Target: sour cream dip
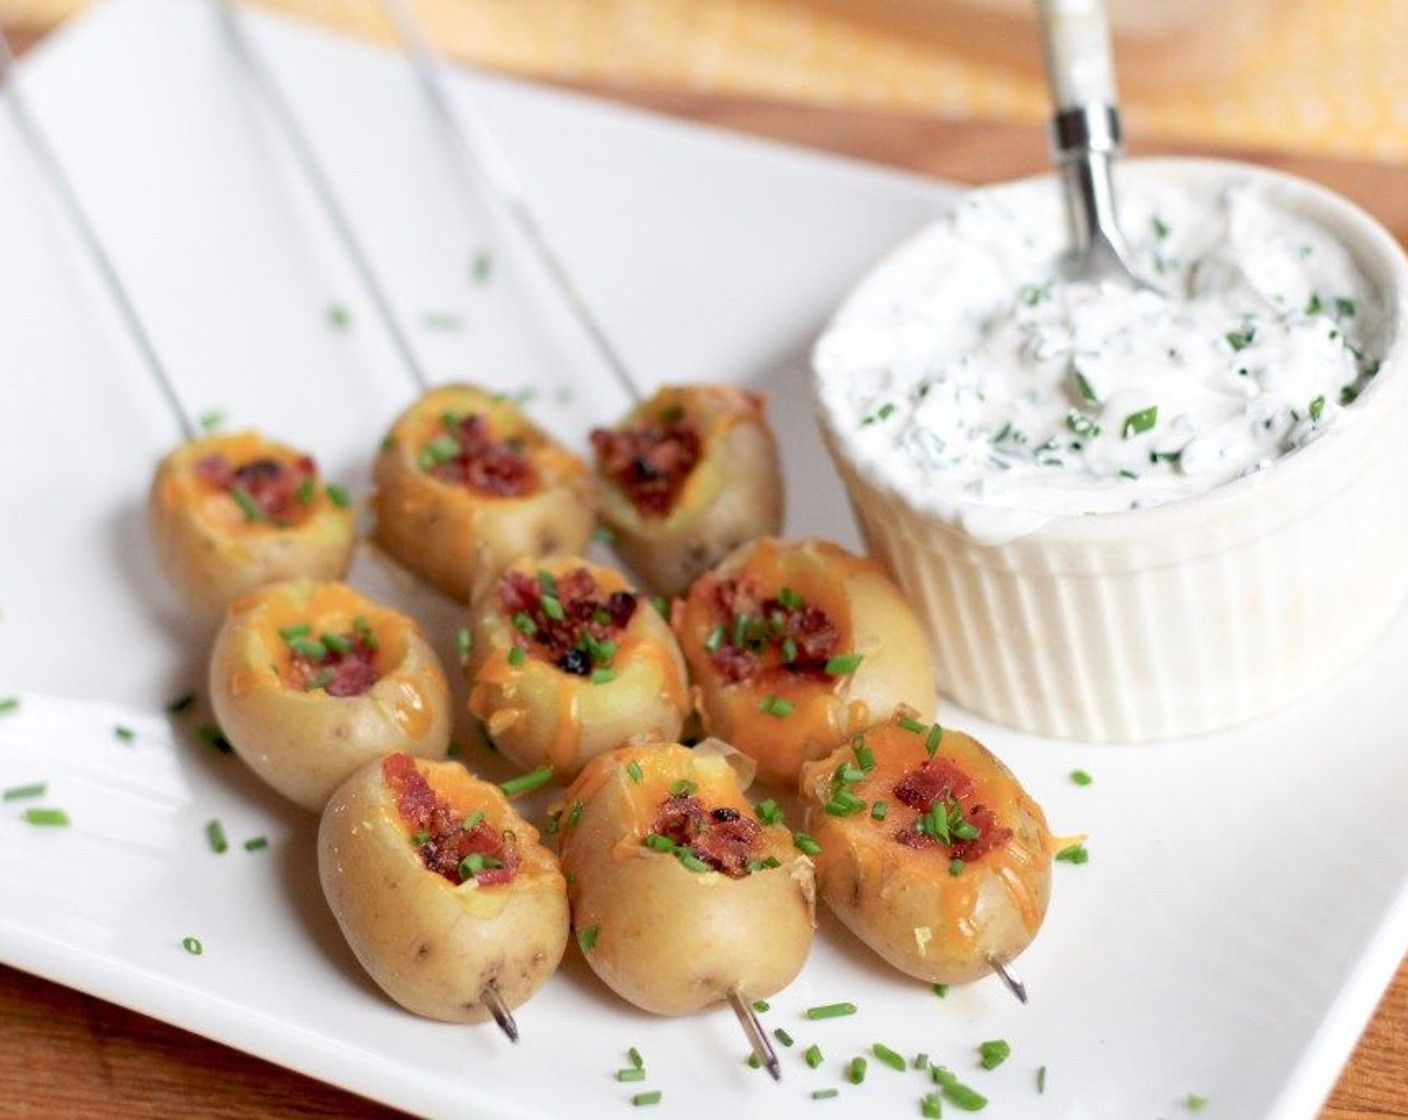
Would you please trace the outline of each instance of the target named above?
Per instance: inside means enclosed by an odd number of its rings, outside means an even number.
[[[1386,341],[1386,300],[1331,229],[1258,179],[1229,170],[1202,180],[1134,176],[1120,183],[1121,223],[1140,270],[1166,293],[1161,296],[1116,283],[1069,282],[1060,268],[1070,240],[1063,199],[1055,179],[1029,180],[968,193],[945,215],[897,250],[846,301],[814,348],[814,392],[824,425],[841,454],[872,479],[984,541],[1012,540],[1058,516],[1131,511],[1179,501],[1263,470],[1321,437],[1329,428],[1352,421],[1352,403],[1377,373]]]

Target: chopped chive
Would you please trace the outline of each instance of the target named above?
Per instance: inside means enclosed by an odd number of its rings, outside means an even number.
[[[643,770],[639,762],[633,759],[626,765],[627,772],[633,782],[639,784],[643,779]]]
[[[868,772],[874,769],[876,762],[873,750],[865,742],[863,734],[858,733],[853,737],[852,746],[857,766],[864,772]]]
[[[981,1067],[986,1070],[991,1070],[997,1068],[1011,1055],[1011,1046],[1006,1040],[996,1039],[983,1042],[978,1046]]]
[[[794,1039],[784,1028],[779,1027],[774,1030],[774,1035],[778,1042],[787,1047],[792,1047],[794,1044]]]
[[[752,1069],[757,1069],[761,1068],[762,1062],[757,1053],[752,1051],[745,1060],[745,1064]]]
[[[353,646],[351,641],[341,635],[332,633],[324,633],[320,639],[323,645],[333,653],[346,654],[352,650]]]
[[[314,478],[308,477],[301,482],[295,491],[295,499],[300,505],[309,506],[316,496],[316,483]]]
[[[66,826],[70,824],[70,819],[64,810],[48,808],[30,808],[24,813],[24,818],[27,823],[40,826]]]
[[[753,1009],[760,1013],[765,1013],[771,1010],[769,1001],[763,1000],[756,1000],[753,1004]]]
[[[181,943],[185,951],[191,955],[195,956],[199,956],[203,954],[203,946],[201,941],[197,937],[189,936],[183,939]]]
[[[853,674],[858,668],[864,659],[864,655],[859,653],[848,653],[829,657],[825,664],[824,671],[828,674],[834,676],[843,676]]]
[[[327,317],[330,325],[339,330],[346,330],[351,324],[351,315],[347,308],[340,304],[331,304],[327,309]]]
[[[1077,843],[1064,848],[1057,852],[1054,859],[1078,865],[1087,863],[1089,859],[1089,854],[1083,843]]]
[[[675,842],[668,837],[656,833],[652,833],[645,836],[642,840],[642,845],[658,852],[674,852],[676,848]]]
[[[1337,314],[1342,317],[1355,317],[1357,308],[1354,300],[1343,297],[1336,297],[1334,301]]]
[[[897,720],[897,725],[902,729],[915,734],[926,734],[930,726],[910,717],[903,717]]]
[[[618,1082],[639,1082],[645,1080],[646,1074],[644,1070],[639,1068],[627,1068],[618,1070],[615,1076]]]
[[[657,1104],[662,1098],[662,1093],[659,1089],[641,1093],[634,1095],[631,1099],[634,1106],[644,1106]]]
[[[938,751],[942,738],[944,732],[942,727],[939,723],[935,722],[930,728],[926,736],[925,747],[927,754],[932,758]]]
[[[711,630],[704,643],[704,647],[707,652],[711,654],[715,653],[725,644],[726,638],[726,633],[725,628],[721,623]]]
[[[39,782],[26,785],[7,788],[0,795],[0,799],[6,802],[45,796],[47,789],[47,783]]]
[[[521,667],[525,662],[527,658],[527,651],[523,647],[515,645],[509,651],[507,658],[509,664],[514,667]]]
[[[287,641],[289,648],[297,655],[313,662],[322,662],[327,656],[328,650],[325,644],[319,640],[301,636],[297,636]]]
[[[218,726],[214,724],[205,724],[197,728],[197,734],[206,744],[215,748],[222,753],[231,753],[233,749],[229,741]]]
[[[631,1047],[627,1052],[627,1057],[633,1069],[644,1070],[644,1063],[643,1058],[637,1048]]]
[[[907,1064],[903,1056],[882,1043],[873,1043],[872,1052],[876,1059],[893,1069],[902,1072],[906,1071]]]
[[[245,488],[241,485],[235,485],[229,491],[231,496],[249,522],[258,522],[266,520],[263,510]]]
[[[940,1086],[943,1097],[962,1111],[980,1111],[988,1104],[986,1097],[958,1081],[955,1075],[944,1067],[936,1066],[931,1069],[931,1080]]]
[[[822,1052],[818,1045],[814,1044],[806,1049],[803,1054],[804,1060],[809,1067],[814,1069],[819,1067],[822,1063],[824,1059]]]
[[[493,259],[491,253],[487,250],[481,249],[474,254],[471,264],[471,276],[476,284],[482,285],[488,282],[492,273]]]
[[[483,810],[478,810],[465,817],[461,823],[461,830],[465,832],[471,831],[484,820],[486,815]]]
[[[810,856],[820,855],[822,849],[819,843],[806,832],[794,832],[793,838],[795,847],[804,854]]]
[[[457,868],[461,882],[466,882],[475,877],[481,871],[497,869],[504,866],[501,860],[475,852],[468,855],[460,861]]]
[[[1200,1111],[1205,1108],[1208,1102],[1207,1098],[1201,1095],[1193,1093],[1189,1093],[1186,1097],[1184,1103],[1188,1110],[1194,1112]]]
[[[558,597],[550,595],[543,595],[540,600],[540,605],[545,616],[554,621],[563,621],[565,617],[565,612]]]
[[[758,803],[755,807],[755,811],[760,821],[767,825],[775,825],[781,823],[783,819],[783,812],[775,799],[769,798]]]
[[[422,847],[429,843],[432,837],[430,832],[421,829],[412,835],[412,840],[413,846]]]
[[[596,943],[599,931],[599,927],[594,925],[578,931],[577,939],[580,947],[584,953],[592,951]]]
[[[18,709],[20,705],[20,699],[16,696],[9,696],[0,699],[0,714],[9,713]]]
[[[796,611],[804,605],[804,599],[800,594],[790,587],[784,586],[779,590],[777,597],[779,603],[788,610]]]
[[[961,876],[966,866],[965,861],[959,858],[953,858],[950,862],[949,869],[950,875],[954,877]]]
[[[851,1084],[859,1085],[864,1081],[868,1065],[866,1059],[862,1056],[856,1056],[848,1065],[846,1077]]]
[[[781,649],[781,653],[784,663],[789,664],[795,663],[798,655],[798,649],[795,640],[790,637],[786,637],[782,643]]]
[[[324,668],[306,682],[302,689],[306,692],[310,692],[325,688],[334,680],[336,673],[332,668]]]
[[[868,806],[865,800],[851,793],[845,789],[838,789],[831,797],[825,805],[826,812],[830,815],[840,817],[849,816],[866,810]]]
[[[696,855],[693,850],[686,846],[678,846],[674,853],[684,867],[692,872],[701,873],[712,871],[712,867]]]
[[[459,661],[463,665],[468,659],[473,647],[473,637],[471,632],[468,628],[462,627],[456,632],[456,648]]]
[[[780,861],[775,857],[769,856],[764,858],[749,860],[745,868],[750,875],[765,870],[774,869],[781,866]]]
[[[228,843],[222,823],[217,819],[213,819],[204,826],[209,845],[214,853],[223,854],[228,848]]]
[[[246,851],[252,852],[262,850],[267,848],[269,843],[266,837],[262,836],[257,836],[244,841],[243,846]]]
[[[1073,370],[1073,377],[1080,397],[1086,402],[1093,405],[1101,404],[1100,399],[1087,377],[1080,370]]]
[[[887,803],[883,800],[877,800],[871,806],[871,818],[877,821],[882,821],[886,819],[888,808]]]
[[[932,987],[933,994],[940,998],[946,998],[948,993],[949,985],[942,983],[934,983]]]
[[[1318,421],[1323,414],[1325,403],[1325,397],[1321,395],[1315,398],[1309,403],[1308,410],[1309,416],[1312,421]]]
[[[687,779],[678,779],[670,784],[668,791],[671,796],[692,796],[699,789],[696,783]]]
[[[1093,777],[1087,772],[1081,769],[1071,770],[1070,777],[1071,781],[1077,785],[1082,786],[1087,786],[1093,783]]]
[[[584,803],[579,800],[575,800],[566,815],[564,825],[569,828],[574,827],[580,822],[584,809]]]
[[[312,633],[312,626],[310,622],[304,621],[281,628],[277,632],[286,643],[290,643],[296,639],[306,637]]]
[[[600,667],[592,671],[589,678],[591,683],[599,685],[609,683],[617,678],[617,669],[609,667]]]
[[[805,1017],[810,1020],[822,1020],[843,1017],[855,1014],[858,1010],[855,1004],[848,1002],[840,1002],[831,1004],[814,1006],[806,1010]]]
[[[929,1066],[929,1057],[927,1053],[921,1052],[914,1059],[912,1065],[915,1070],[926,1070]]]
[[[833,1099],[839,1095],[839,1091],[834,1088],[825,1088],[812,1091],[810,1099],[817,1100]]]
[[[351,503],[350,494],[346,488],[337,484],[328,484],[325,488],[325,493],[334,506],[340,509],[347,509]]]
[[[225,423],[226,415],[223,409],[212,409],[204,412],[198,417],[198,422],[203,432],[210,434],[217,430]]]
[[[1225,335],[1225,339],[1234,352],[1238,352],[1251,345],[1255,337],[1255,331],[1252,327],[1239,332],[1229,332]]]
[[[167,704],[165,709],[168,714],[175,715],[186,711],[193,707],[196,701],[196,694],[192,692],[186,692],[173,699]]]
[[[930,1093],[922,1097],[920,1102],[921,1116],[929,1120],[941,1117],[942,1113],[940,1096],[936,1093]]]
[[[511,798],[536,790],[547,784],[552,780],[554,769],[551,765],[545,765],[514,778],[500,784],[500,788],[504,795]]]
[[[1158,411],[1156,404],[1127,415],[1121,427],[1122,438],[1127,439],[1150,430],[1157,425]]]
[[[650,602],[657,612],[666,622],[670,621],[671,613],[670,600],[663,595],[651,596]]]
[[[1038,1067],[1036,1074],[1036,1088],[1039,1095],[1045,1093],[1047,1067],[1043,1065]]]
[[[769,694],[759,703],[759,709],[765,714],[778,718],[786,718],[794,712],[794,703],[774,694]]]
[[[527,612],[519,611],[512,616],[511,622],[515,629],[526,636],[531,637],[537,633],[537,625]]]

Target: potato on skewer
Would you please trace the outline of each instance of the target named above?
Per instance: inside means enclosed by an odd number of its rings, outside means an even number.
[[[508,398],[467,385],[446,385],[424,395],[397,418],[375,461],[372,507],[376,518],[372,538],[393,560],[452,598],[468,603],[480,571],[494,572],[523,554],[542,556],[583,551],[594,526],[593,488],[587,465],[535,425]]]
[[[690,708],[685,665],[671,630],[658,611],[614,570],[569,556],[545,559],[521,558],[479,591],[470,610],[465,673],[469,686],[468,706],[496,747],[526,769],[551,764],[556,778],[570,780],[592,756],[634,740],[675,740]]]
[[[316,579],[339,579],[348,571],[355,543],[354,513],[344,491],[324,483],[312,458],[251,431],[205,437],[182,444],[163,459],[154,477],[148,497],[149,527],[161,569],[189,611],[212,621],[239,595],[268,582],[304,576]]]
[[[902,702],[932,710],[936,704],[931,656],[925,635],[907,603],[878,565],[819,539],[788,543],[768,538],[740,547],[715,569],[695,582],[674,611],[673,626],[690,669],[695,705],[706,729],[755,759],[762,778],[793,787],[803,762],[826,755],[855,732],[881,719]]]
[[[664,594],[677,594],[743,542],[781,531],[784,503],[776,443],[765,417],[765,399],[758,393],[725,385],[693,385],[663,388],[634,408],[617,427],[592,431],[602,518],[615,534],[617,551],[650,588]]]
[[[964,983],[1004,969],[1035,937],[1049,904],[1053,842],[1041,810],[1006,767],[978,742],[958,731],[920,721],[902,708],[891,721],[871,728],[829,756],[804,767],[801,787],[807,802],[806,828],[821,847],[816,864],[822,897],[842,922],[892,966],[927,982]]]
[[[265,586],[233,602],[217,636],[208,673],[212,707],[235,752],[271,787],[304,807],[320,812],[332,791],[358,767],[392,750],[437,759],[445,757],[451,730],[451,700],[442,665],[414,621],[363,596],[344,584],[301,580]]]
[[[557,968],[565,949],[569,925],[565,884],[556,857],[539,842],[538,830],[516,813],[498,787],[475,778],[457,763],[420,761],[404,754],[392,754],[366,764],[335,792],[323,813],[318,840],[320,880],[328,903],[355,955],[379,986],[395,1001],[416,1014],[450,1022],[479,1022],[500,1017],[528,1000]]]

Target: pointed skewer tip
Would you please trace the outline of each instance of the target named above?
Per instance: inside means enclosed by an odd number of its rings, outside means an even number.
[[[728,1000],[745,1031],[755,1055],[774,1081],[781,1082],[781,1070],[778,1058],[750,1003],[742,993],[735,991],[729,993]]]
[[[988,960],[994,972],[1009,991],[1023,1004],[1028,1003],[1028,997],[1024,982],[1011,970],[1007,963],[996,957],[992,957]]]
[[[495,986],[491,983],[485,987],[481,997],[483,1001],[488,1007],[496,1023],[512,1043],[519,1043],[519,1032],[515,1021],[508,1007]]]

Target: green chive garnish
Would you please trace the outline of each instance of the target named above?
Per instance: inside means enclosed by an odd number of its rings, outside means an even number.
[[[820,854],[822,850],[821,846],[808,833],[798,831],[794,833],[793,838],[795,847],[804,854],[810,856],[815,856]]]
[[[955,1075],[944,1067],[936,1066],[931,1069],[931,1079],[940,1086],[943,1097],[962,1111],[978,1111],[984,1108],[988,1102],[986,1097],[958,1081]]]
[[[328,484],[325,488],[325,492],[334,506],[341,509],[347,509],[351,503],[350,495],[346,488],[336,484]]]
[[[868,1065],[866,1058],[857,1055],[849,1064],[846,1077],[851,1084],[860,1085],[864,1080]]]
[[[877,821],[882,821],[886,819],[888,809],[886,801],[878,800],[871,805],[871,818]]]
[[[943,728],[939,723],[935,722],[928,731],[925,742],[925,748],[928,755],[932,758],[938,751],[943,735]]]
[[[220,409],[212,409],[202,413],[197,420],[202,430],[209,435],[218,429],[224,424],[226,417],[224,410]]]
[[[941,1099],[937,1093],[928,1093],[920,1100],[921,1116],[929,1120],[941,1117]]]
[[[668,791],[671,796],[691,796],[697,791],[698,787],[696,783],[687,779],[678,779],[670,784]]]
[[[813,1044],[804,1051],[803,1056],[804,1060],[809,1067],[814,1069],[819,1067],[822,1063],[824,1059],[823,1054],[818,1045]]]
[[[20,705],[20,699],[16,696],[8,696],[10,697],[0,698],[0,714],[9,713],[18,709]]]
[[[1240,351],[1251,345],[1255,337],[1255,332],[1253,328],[1240,332],[1229,332],[1225,335],[1225,339],[1234,352]]]
[[[1062,849],[1056,853],[1054,859],[1078,865],[1087,863],[1089,859],[1089,854],[1083,843],[1077,843]]]
[[[897,722],[897,726],[906,731],[917,734],[926,734],[930,726],[910,717],[902,717]]]
[[[297,636],[287,641],[289,648],[297,655],[313,662],[322,662],[327,656],[328,650],[325,644],[319,640],[301,636]]]
[[[1190,1093],[1185,1098],[1185,1105],[1188,1110],[1194,1112],[1200,1111],[1205,1108],[1208,1102],[1207,1098],[1198,1094]]]
[[[1325,403],[1325,397],[1321,395],[1312,400],[1308,407],[1309,416],[1312,421],[1318,421],[1323,414]]]
[[[778,1042],[787,1047],[792,1047],[794,1044],[794,1038],[783,1028],[779,1027],[774,1030],[774,1035]]]
[[[627,772],[633,782],[639,784],[643,779],[643,770],[639,762],[633,759],[626,765]]]
[[[262,850],[268,847],[269,842],[266,837],[259,836],[248,839],[244,842],[243,846],[246,851],[252,852]]]
[[[513,798],[538,789],[547,784],[552,780],[554,769],[551,765],[545,765],[505,782],[500,784],[500,789],[506,797]]]
[[[179,714],[193,707],[196,701],[196,694],[192,692],[186,692],[175,698],[166,705],[166,713],[173,715]]]
[[[632,1097],[632,1104],[635,1106],[644,1106],[657,1104],[662,1098],[662,1092],[658,1090],[649,1091],[637,1094]]]
[[[593,670],[590,675],[590,679],[591,683],[599,685],[609,683],[616,679],[617,673],[616,669],[609,667],[602,667]]]
[[[312,633],[312,624],[305,621],[278,629],[279,636],[287,643],[291,643],[295,639],[306,637]]]
[[[563,621],[565,617],[565,612],[559,599],[550,595],[544,595],[540,601],[544,615],[553,621]]]
[[[338,304],[332,304],[327,309],[327,317],[330,325],[339,330],[346,330],[351,322],[351,314],[345,306]]]
[[[309,692],[325,688],[333,681],[336,675],[335,671],[329,667],[321,671],[307,681],[303,687],[304,691]]]
[[[788,610],[798,610],[804,605],[804,598],[792,588],[785,586],[779,590],[777,597],[779,603]]]
[[[245,488],[241,485],[236,485],[230,489],[231,496],[249,522],[259,522],[266,519],[262,509]]]
[[[1071,770],[1070,777],[1071,781],[1080,786],[1087,786],[1093,783],[1093,777],[1087,772],[1081,769]]]
[[[759,708],[763,713],[778,718],[785,718],[791,715],[794,710],[794,703],[776,695],[770,694],[760,702]]]
[[[726,638],[726,634],[725,627],[721,624],[716,626],[711,630],[704,643],[704,647],[707,652],[711,654],[715,653],[725,644]]]
[[[6,802],[45,796],[47,789],[47,783],[40,782],[26,785],[13,787],[6,789],[0,795],[0,799]]]
[[[966,866],[965,861],[959,858],[955,858],[950,860],[949,871],[952,877],[956,877],[961,876]]]
[[[688,847],[677,847],[674,853],[682,865],[692,872],[703,873],[713,870],[710,865],[702,860]]]
[[[642,845],[659,852],[674,852],[676,847],[674,841],[667,837],[659,834],[652,833],[642,838]]]
[[[320,639],[323,645],[331,652],[345,655],[353,649],[351,641],[341,635],[330,633],[324,633]]]
[[[981,1067],[987,1070],[991,1070],[1002,1064],[1010,1055],[1012,1049],[1007,1041],[999,1039],[982,1042],[978,1047]]]
[[[839,1091],[835,1088],[815,1089],[811,1094],[812,1100],[820,1100],[833,1099],[839,1095]]]
[[[1151,430],[1157,424],[1158,412],[1157,405],[1153,405],[1133,413],[1125,418],[1121,430],[1123,438],[1128,439],[1135,435]]]
[[[761,822],[767,825],[775,825],[781,823],[783,819],[783,811],[774,799],[769,798],[758,803],[755,807],[756,814]]]
[[[903,1056],[882,1043],[874,1043],[872,1047],[872,1052],[875,1058],[896,1071],[904,1072],[907,1068],[907,1064]]]
[[[197,728],[197,734],[206,744],[215,748],[222,753],[231,753],[233,749],[231,744],[217,725],[211,724],[205,724]]]
[[[1036,1086],[1038,1094],[1044,1094],[1046,1082],[1046,1073],[1047,1067],[1043,1065],[1037,1068],[1036,1077]]]
[[[24,815],[25,821],[31,825],[63,827],[70,824],[70,819],[64,810],[48,808],[32,808],[27,810]]]
[[[527,658],[527,651],[522,647],[516,645],[509,650],[508,657],[508,663],[514,667],[521,667],[525,662]]]
[[[310,477],[305,479],[300,483],[295,492],[295,499],[302,505],[306,506],[311,504],[316,495],[316,481]]]
[[[633,1068],[640,1070],[644,1070],[644,1063],[643,1058],[639,1051],[635,1047],[631,1047],[627,1053],[628,1060]]]
[[[595,925],[579,930],[577,937],[578,942],[581,949],[584,953],[589,952],[593,949],[596,943],[599,931],[599,927]]]
[[[222,823],[216,818],[207,823],[205,830],[209,844],[213,852],[217,854],[223,854],[228,848],[228,843]]]
[[[461,823],[461,830],[465,832],[471,831],[484,820],[486,815],[483,810],[478,810],[466,816]]]
[[[493,259],[488,250],[479,250],[474,255],[471,265],[471,274],[475,283],[482,285],[489,281],[492,271]]]
[[[822,1020],[848,1016],[857,1013],[857,1008],[855,1004],[848,1002],[841,1002],[825,1005],[815,1006],[806,1010],[805,1017],[810,1020]]]
[[[617,1071],[616,1076],[617,1082],[639,1082],[645,1080],[646,1074],[643,1069],[635,1068],[625,1068]]]
[[[824,671],[828,674],[834,676],[844,676],[852,674],[857,670],[864,658],[864,654],[854,653],[848,653],[831,657],[825,662]]]
[[[183,939],[181,944],[185,951],[194,956],[198,956],[203,954],[203,946],[200,940],[192,936],[188,936]]]
[[[933,993],[940,998],[946,998],[949,985],[941,983],[935,983],[932,987]]]

